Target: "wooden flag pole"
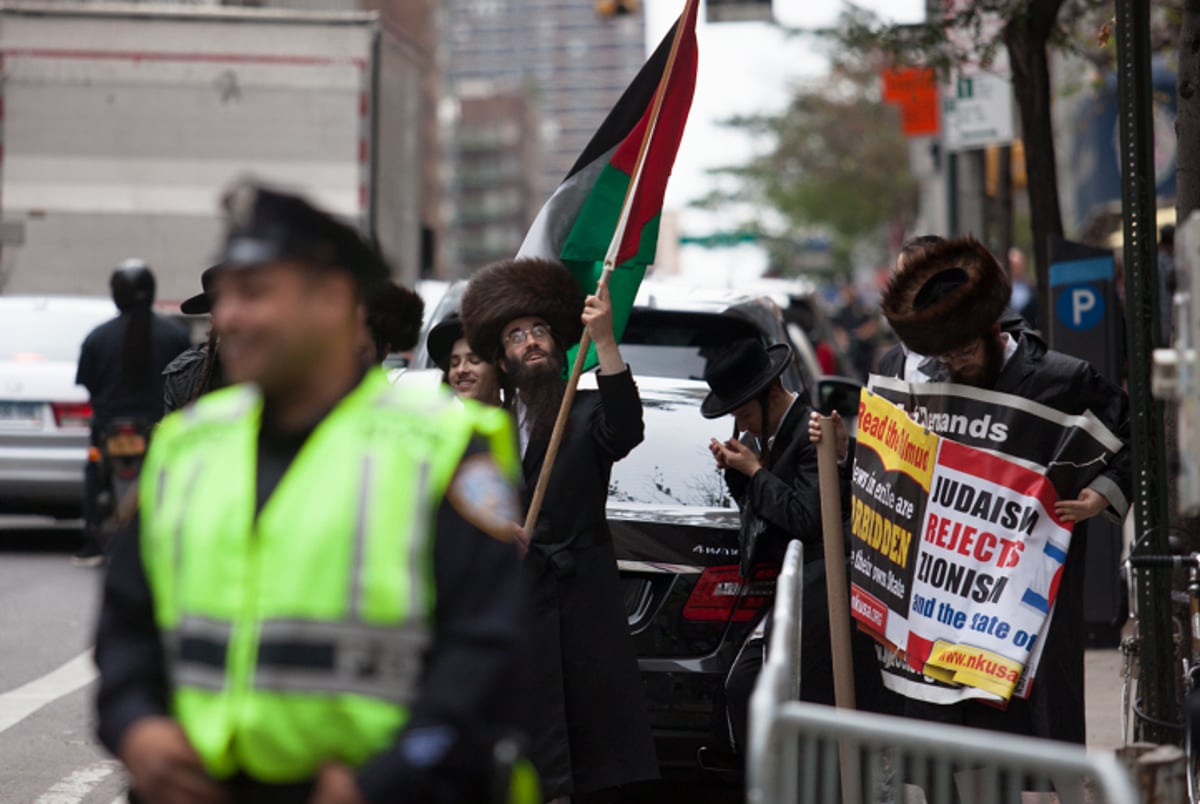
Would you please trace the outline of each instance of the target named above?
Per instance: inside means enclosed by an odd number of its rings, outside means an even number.
[[[632,209],[632,202],[643,171],[646,155],[660,114],[667,85],[672,74],[682,36],[689,13],[695,13],[693,8],[699,0],[686,0],[684,11],[677,22],[667,62],[653,101],[650,118],[643,137],[615,231],[609,246],[602,272],[594,295],[602,299],[606,298],[609,278],[614,269]],[[576,357],[571,371],[531,501],[524,527],[526,538],[532,539],[549,481],[565,431],[567,421],[591,343],[591,337],[585,328],[580,340]]]
[[[825,570],[835,701],[837,708],[856,709],[849,614],[848,590],[844,554],[844,540],[834,425],[832,418],[821,417],[821,438],[817,445]],[[857,789],[857,778],[853,766],[850,746],[843,740],[839,748],[843,804],[859,800],[853,794]]]

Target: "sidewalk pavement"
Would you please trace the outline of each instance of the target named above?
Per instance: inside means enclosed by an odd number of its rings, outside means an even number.
[[[1121,692],[1123,663],[1120,651],[1116,649],[1087,650],[1085,657],[1085,701],[1088,748],[1111,751],[1123,745],[1121,730]]]

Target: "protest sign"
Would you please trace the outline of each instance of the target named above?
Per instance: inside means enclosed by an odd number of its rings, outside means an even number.
[[[872,377],[872,392],[862,396],[852,490],[851,608],[860,625],[904,660],[882,657],[886,685],[906,696],[944,704],[975,697],[1000,703],[1029,694],[1070,542],[1071,528],[1054,517],[1054,503],[1064,495],[1073,496],[1099,474],[1121,445],[1092,415],[1068,416],[1016,397],[949,384],[914,385]],[[955,441],[937,436],[935,430],[954,434]],[[914,412],[919,422],[885,396]]]

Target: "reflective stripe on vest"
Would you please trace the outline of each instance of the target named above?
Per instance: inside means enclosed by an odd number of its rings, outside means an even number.
[[[210,393],[185,412],[164,419],[147,456],[141,489],[142,551],[167,658],[173,710],[211,775],[223,778],[242,771],[266,783],[304,780],[330,759],[357,766],[391,745],[416,691],[429,641],[434,600],[432,528],[444,491],[471,439],[482,434],[494,448],[497,462],[515,477],[515,439],[507,417],[475,415],[444,395],[402,394],[373,372],[314,429],[260,512],[255,513],[255,464],[261,402],[243,387]]]
[[[422,670],[421,659],[430,642],[428,630],[420,627],[371,626],[351,621],[333,622],[302,620],[266,620],[260,623],[256,666],[251,683],[253,689],[359,695],[405,707],[411,703]],[[163,637],[173,682],[217,692],[226,688],[226,668],[232,624],[189,616]]]

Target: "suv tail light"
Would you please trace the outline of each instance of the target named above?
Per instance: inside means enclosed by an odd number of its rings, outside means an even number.
[[[71,427],[86,428],[90,426],[93,414],[93,409],[90,402],[70,402],[66,403],[56,402],[51,404],[57,425],[61,427]]]
[[[775,579],[778,574],[777,568],[767,565],[756,566],[753,578],[747,583],[741,576],[737,565],[708,567],[700,576],[683,609],[683,618],[693,621],[719,621],[746,622],[752,619],[774,596]]]

